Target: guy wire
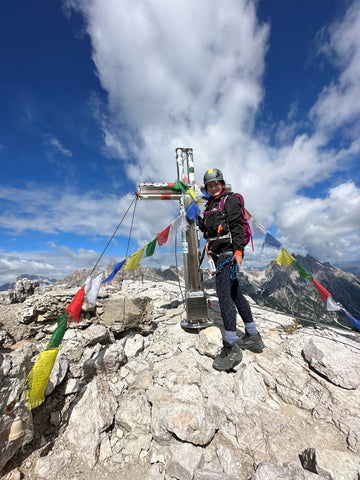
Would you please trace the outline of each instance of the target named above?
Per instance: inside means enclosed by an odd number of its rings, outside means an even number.
[[[110,243],[116,234],[119,228],[127,214],[132,205],[137,198],[138,197],[135,197],[130,204],[119,223],[111,237],[106,245],[98,259],[93,268],[90,274],[90,276],[92,275],[95,270],[95,269],[103,256]]]

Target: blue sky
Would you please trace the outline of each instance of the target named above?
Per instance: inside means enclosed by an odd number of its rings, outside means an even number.
[[[92,268],[129,204],[140,181],[174,181],[176,177],[175,147],[193,147],[196,178],[200,183],[205,169],[218,166],[234,189],[244,194],[248,210],[292,252],[310,255],[337,265],[360,263],[360,138],[360,1],[326,0],[291,2],[287,0],[268,1],[222,0],[177,1],[73,0],[59,1],[3,2],[0,20],[0,165],[0,284],[14,279],[23,272],[61,278],[78,268]],[[130,253],[146,244],[177,215],[177,205],[169,202],[138,202]],[[130,222],[129,215],[106,253],[101,266],[124,257]],[[254,252],[247,253],[244,268],[265,266],[277,254],[272,248],[260,254],[262,239],[258,238]],[[151,259],[154,266],[174,263],[174,255],[162,246]]]

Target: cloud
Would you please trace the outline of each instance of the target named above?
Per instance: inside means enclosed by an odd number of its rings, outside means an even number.
[[[264,57],[267,46],[268,26],[259,24],[253,3],[245,1],[210,2],[205,0],[197,2],[185,0],[175,4],[163,1],[139,2],[112,1],[71,2],[84,13],[93,47],[93,58],[103,87],[109,94],[109,122],[103,126],[106,145],[113,151],[118,151],[120,157],[127,167],[127,174],[134,183],[144,180],[169,180],[176,175],[175,148],[181,146],[190,146],[202,154],[196,158],[201,174],[209,162],[215,162],[252,128],[257,110],[263,98],[262,77],[264,69]]]
[[[69,150],[63,147],[63,146],[60,141],[56,138],[55,137],[51,137],[48,141],[49,145],[52,145],[50,146],[54,147],[54,153],[59,153],[66,156],[71,157],[72,157],[72,152]]]
[[[302,189],[332,178],[348,158],[358,154],[360,145],[355,139],[344,148],[329,147],[332,142],[329,126],[343,125],[360,112],[359,95],[355,96],[359,67],[359,1],[352,3],[343,20],[328,27],[328,44],[318,51],[335,51],[338,58],[344,56],[346,61],[338,62],[339,76],[337,82],[325,86],[310,112],[297,124],[293,119],[296,106],[290,104],[288,122],[278,126],[278,144],[274,148],[254,130],[255,121],[261,110],[265,87],[263,80],[270,27],[257,20],[255,2],[230,0],[223,2],[184,0],[176,3],[157,0],[146,2],[73,0],[66,5],[83,13],[93,48],[93,57],[102,86],[108,93],[108,114],[106,120],[102,117],[105,144],[114,155],[118,155],[130,180],[135,183],[151,180],[172,181],[175,176],[175,147],[191,146],[194,150],[197,179],[201,180],[203,171],[212,166],[220,166],[233,187],[244,192],[248,205],[269,225],[284,200],[293,200]]]
[[[0,215],[0,226],[5,229],[16,234],[25,232],[29,230],[54,234],[62,232],[67,233],[75,233],[81,235],[109,235],[115,227],[119,217],[130,203],[130,196],[123,197],[121,200],[114,195],[110,195],[94,192],[77,194],[73,190],[65,189],[58,191],[49,187],[41,188],[35,184],[28,184],[25,188],[5,187],[0,190],[0,200],[6,201],[6,206]]]
[[[75,250],[64,246],[59,246],[54,244],[50,250],[27,252],[29,251],[14,252],[10,251],[0,250],[0,284],[13,281],[17,277],[22,274],[34,274],[52,279],[58,279],[63,278],[77,269],[86,268],[92,268],[98,257],[98,253],[92,250],[79,249]],[[105,260],[110,262],[114,261],[112,257],[107,256]]]
[[[358,136],[359,126],[360,98],[360,1],[354,1],[347,10],[343,19],[334,23],[322,32],[321,41],[318,48],[319,53],[324,54],[340,71],[339,77],[330,84],[325,86],[318,100],[311,110],[313,116],[318,123],[318,128],[331,131],[340,128],[349,127],[349,123],[355,122],[352,128],[348,129],[348,133],[352,138]]]
[[[325,198],[310,199],[305,197],[298,197],[291,201],[284,204],[277,217],[277,223],[280,230],[285,233],[283,239],[285,246],[287,244],[298,251],[308,252],[316,258],[337,263],[344,261],[353,262],[359,259],[358,247],[360,240],[360,189],[351,181],[331,188]],[[299,235],[299,225],[302,229],[302,235]]]

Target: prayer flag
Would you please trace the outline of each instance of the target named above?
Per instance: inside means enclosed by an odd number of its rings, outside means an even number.
[[[211,196],[209,192],[205,191],[203,193],[203,199],[208,200],[209,200]]]
[[[189,188],[189,193],[193,200],[195,199],[195,191],[191,188]]]
[[[44,401],[45,397],[44,393],[53,367],[57,356],[59,348],[56,348],[47,350],[40,353],[39,357],[35,363],[28,376],[29,385],[30,387],[27,395],[29,408],[30,410],[37,407]]]
[[[85,282],[84,286],[85,294],[85,299],[90,307],[95,307],[99,291],[103,276],[103,272],[96,274],[88,277]]]
[[[180,180],[173,184],[172,189],[180,191],[185,194],[187,191],[189,187],[188,186],[186,183]]]
[[[186,218],[185,214],[182,214],[177,217],[172,223],[172,227],[170,233],[170,240],[174,240],[173,239],[176,235],[178,231],[183,232],[185,232],[189,227],[190,226]]]
[[[157,242],[157,237],[155,237],[152,241],[147,244],[145,253],[145,257],[148,257],[153,255],[154,254]]]
[[[139,250],[130,256],[129,260],[127,260],[125,265],[124,270],[125,271],[135,270],[138,266],[142,258],[145,248],[144,246],[143,248]]]
[[[185,210],[187,216],[189,220],[197,220],[197,219],[200,214],[200,210],[197,204],[193,201]]]
[[[254,234],[263,235],[265,235],[266,231],[262,226],[261,224],[260,224],[251,216],[249,220],[249,222],[251,229]]]
[[[47,350],[52,349],[59,347],[64,335],[67,328],[67,324],[69,319],[69,317],[67,313],[60,315],[57,319],[57,323],[58,325],[56,329],[53,333],[50,340],[48,345]]]
[[[194,190],[192,190],[194,195],[193,198],[196,202],[200,202],[198,201],[203,200],[203,194],[201,190],[201,188],[199,184],[195,184],[194,186]],[[190,189],[189,191],[191,195],[191,193]]]
[[[273,247],[278,249],[281,247],[281,243],[274,237],[268,232],[267,232],[264,239],[263,246],[263,247],[266,246]]]
[[[83,286],[77,293],[72,301],[69,305],[65,310],[69,315],[71,319],[71,320],[79,322],[81,310],[85,295],[85,291]]]
[[[313,282],[315,286],[318,290],[321,296],[322,300],[326,301],[327,299],[331,294],[318,282],[314,279],[312,279]]]
[[[112,280],[116,274],[123,266],[125,262],[125,258],[124,260],[114,265],[113,269],[109,276],[102,282],[105,283]]]
[[[301,278],[305,279],[309,278],[310,280],[312,277],[312,275],[308,272],[298,263],[296,263],[297,268],[300,276]]]
[[[326,303],[326,307],[328,311],[337,311],[341,310],[341,307],[336,303],[331,295],[327,298]]]
[[[157,234],[157,241],[159,246],[161,246],[167,242],[171,226],[171,223],[168,227],[161,232]]]
[[[347,317],[356,327],[360,332],[360,321],[358,320],[350,314],[349,313],[345,311],[346,312],[344,312]]]
[[[187,221],[186,216],[183,214],[181,214],[173,221],[172,226],[172,232],[176,232],[175,233],[180,230],[181,232],[185,232],[189,227],[190,226],[188,222]]]
[[[293,257],[282,247],[282,248],[276,260],[277,263],[281,266],[286,266],[288,269],[294,260],[295,262],[295,258]]]

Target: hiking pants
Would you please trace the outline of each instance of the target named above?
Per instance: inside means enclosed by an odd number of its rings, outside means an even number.
[[[216,291],[219,302],[225,330],[230,331],[236,331],[236,308],[244,323],[254,322],[253,321],[252,313],[248,302],[242,293],[237,278],[232,280],[230,277],[230,262],[225,264],[220,272],[216,274]],[[230,256],[227,254],[221,254],[215,263],[217,267],[223,263]]]

